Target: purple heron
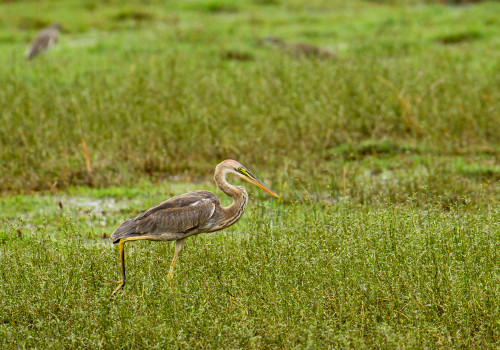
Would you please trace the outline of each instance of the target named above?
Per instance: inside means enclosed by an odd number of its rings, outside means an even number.
[[[167,200],[147,210],[136,217],[125,221],[112,233],[111,238],[114,244],[119,244],[122,280],[109,282],[119,284],[112,294],[113,295],[126,284],[124,244],[129,241],[142,240],[165,241],[176,241],[174,255],[169,271],[168,278],[171,285],[173,284],[173,273],[178,256],[184,245],[187,238],[197,234],[215,232],[226,228],[237,222],[241,218],[248,201],[248,196],[244,186],[233,186],[226,181],[226,174],[232,173],[257,186],[275,197],[279,197],[275,192],[265,185],[236,160],[226,160],[217,165],[214,177],[216,184],[222,192],[233,198],[233,203],[226,208],[221,205],[216,195],[209,191],[199,190],[180,195]]]
[[[45,29],[40,32],[35,39],[31,42],[30,46],[27,50],[25,55],[26,59],[30,60],[39,54],[47,50],[51,47],[57,43],[59,33],[62,28],[60,24],[56,23]]]

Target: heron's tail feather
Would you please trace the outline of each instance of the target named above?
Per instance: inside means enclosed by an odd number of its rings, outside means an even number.
[[[113,240],[113,244],[117,244],[122,238],[133,236],[137,234],[135,231],[136,227],[134,223],[134,219],[129,219],[124,222],[112,233],[111,238]]]

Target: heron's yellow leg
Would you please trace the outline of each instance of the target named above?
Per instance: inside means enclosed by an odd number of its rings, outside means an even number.
[[[112,296],[125,285],[126,278],[125,275],[125,261],[124,246],[125,242],[130,241],[141,240],[145,240],[150,239],[147,237],[131,237],[127,238],[124,238],[119,241],[119,249],[121,264],[121,269],[122,279],[119,281],[107,281],[110,283],[115,283],[119,284],[115,290],[113,291]]]
[[[170,286],[173,286],[173,282],[174,268],[179,254],[183,247],[185,243],[186,238],[179,240],[176,241],[175,248],[174,256],[171,264],[167,278],[168,278]]]

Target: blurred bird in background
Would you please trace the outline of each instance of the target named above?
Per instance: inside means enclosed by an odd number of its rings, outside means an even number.
[[[59,34],[62,29],[62,27],[59,23],[55,23],[49,27],[42,30],[32,42],[26,52],[25,57],[29,60],[46,51],[56,44],[58,39]]]

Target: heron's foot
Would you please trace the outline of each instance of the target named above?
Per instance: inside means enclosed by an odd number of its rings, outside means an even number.
[[[111,283],[119,284],[115,290],[113,292],[111,296],[114,296],[117,291],[121,289],[122,289],[125,284],[125,281],[121,280],[119,281],[115,281],[109,280],[106,282]]]

